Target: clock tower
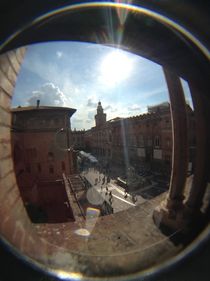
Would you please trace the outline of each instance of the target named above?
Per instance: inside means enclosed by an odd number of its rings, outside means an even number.
[[[103,108],[100,101],[98,103],[97,110],[97,114],[95,116],[95,121],[96,127],[100,127],[104,125],[106,122],[106,115],[103,111]]]

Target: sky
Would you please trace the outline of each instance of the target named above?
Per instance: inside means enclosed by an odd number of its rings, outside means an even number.
[[[101,101],[104,111],[107,115],[107,120],[117,117],[125,117],[137,115],[147,112],[147,106],[155,105],[169,100],[167,87],[162,68],[161,66],[137,55],[118,49],[98,44],[79,42],[55,42],[41,43],[28,46],[15,87],[14,96],[11,107],[35,105],[38,98],[40,101],[40,105],[51,106],[62,106],[74,108],[78,111],[71,117],[71,127],[78,129],[88,129],[95,125],[94,118],[98,102]],[[189,90],[186,82],[182,81],[186,98],[189,101]]]

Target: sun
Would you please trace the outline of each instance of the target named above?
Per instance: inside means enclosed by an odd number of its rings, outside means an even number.
[[[100,69],[101,78],[103,82],[104,83],[109,86],[114,86],[118,84],[128,78],[131,74],[133,67],[133,62],[129,55],[120,50],[116,50],[107,54],[103,59],[101,64]]]

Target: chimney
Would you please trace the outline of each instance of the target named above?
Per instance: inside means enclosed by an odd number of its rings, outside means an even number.
[[[40,102],[39,98],[37,101],[37,108],[39,108]]]

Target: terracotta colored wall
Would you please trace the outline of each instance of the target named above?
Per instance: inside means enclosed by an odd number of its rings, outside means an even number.
[[[61,179],[63,171],[62,168],[62,162],[64,162],[66,175],[73,173],[72,160],[72,154],[73,153],[69,152],[70,156],[70,164],[69,166],[68,152],[58,147],[60,146],[55,144],[55,132],[40,132],[32,133],[25,132],[23,133],[13,133],[14,141],[14,147],[20,147],[23,155],[20,155],[22,162],[22,166],[26,173],[30,174],[30,176],[35,178],[38,180],[52,180]],[[20,159],[17,160],[17,166],[20,166]],[[50,173],[50,167],[53,167],[53,173]],[[17,168],[17,174],[18,174],[21,167]],[[51,158],[47,153],[53,153]],[[30,168],[30,173],[27,169],[27,164]],[[37,166],[40,165],[40,168]]]
[[[0,191],[1,189],[0,196],[0,232],[3,239],[11,244],[16,248],[27,254],[28,256],[39,257],[41,252],[38,250],[40,241],[31,225],[22,202],[19,191],[17,187],[15,174],[14,173],[10,139],[10,122],[11,124],[10,106],[16,80],[26,49],[21,47],[20,49],[9,52],[0,56]]]
[[[109,160],[108,154],[108,150],[110,150],[111,160],[117,164],[122,164],[125,159],[125,148],[127,151],[127,156],[129,160],[138,163],[143,160],[147,160],[144,158],[140,158],[137,154],[137,149],[144,146],[146,154],[150,157],[150,161],[157,161],[153,157],[153,149],[162,149],[162,161],[163,165],[168,158],[171,163],[172,149],[172,130],[171,123],[170,108],[164,113],[147,114],[129,118],[127,118],[122,121],[118,120],[110,123],[107,122],[103,128],[98,129],[95,127],[89,137],[89,144],[93,152],[102,157],[102,149],[106,150],[104,156]],[[159,147],[155,147],[154,142],[156,136],[159,137],[160,144]],[[111,140],[107,137],[106,133],[108,134],[109,130],[111,133]],[[143,143],[141,143],[141,136],[143,139]],[[166,124],[166,118],[169,121]]]

